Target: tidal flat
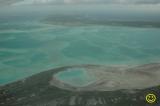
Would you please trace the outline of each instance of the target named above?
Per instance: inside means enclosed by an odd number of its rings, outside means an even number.
[[[70,66],[62,67],[43,72],[13,83],[5,85],[0,87],[0,102],[1,106],[67,106],[104,106],[108,105],[111,106],[130,106],[128,105],[144,106],[148,104],[146,101],[145,97],[148,93],[152,93],[156,94],[158,99],[154,104],[157,106],[159,105],[159,88],[160,78],[158,77],[160,73],[160,64],[156,63],[154,64],[148,64],[134,67],[130,68],[126,68],[119,66],[108,67],[97,65],[86,65]],[[80,83],[78,83],[82,86],[78,86],[73,83],[70,83],[66,80],[59,79],[56,75],[62,72],[71,71],[73,72],[68,72],[72,75],[75,70],[83,68],[87,71],[93,71],[94,75],[104,73],[100,76],[98,75],[97,80],[93,81],[93,83],[84,86]],[[82,77],[78,79],[81,80],[86,78]],[[79,82],[76,78],[72,80]],[[71,78],[67,73],[67,77]]]

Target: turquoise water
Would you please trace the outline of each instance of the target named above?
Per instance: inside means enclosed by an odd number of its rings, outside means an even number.
[[[86,72],[86,70],[82,68],[72,68],[58,73],[55,75],[56,78],[65,83],[68,84],[78,87],[80,87],[87,86],[87,85],[92,83],[94,80],[95,82],[95,80],[94,76],[93,76]]]
[[[160,58],[160,31],[158,25],[160,24],[152,25],[141,25],[137,23],[134,26],[130,25],[118,25],[123,24],[122,22],[115,25],[101,24],[106,21],[106,17],[108,20],[112,19],[116,19],[129,20],[133,19],[141,21],[142,20],[153,20],[157,21],[160,19],[158,10],[154,12],[142,11],[137,11],[132,8],[130,10],[114,8],[109,9],[104,6],[98,6],[96,9],[95,6],[82,8],[81,6],[76,7],[78,8],[68,6],[62,8],[58,6],[55,8],[50,8],[46,9],[39,7],[32,7],[32,11],[30,11],[30,7],[26,8],[21,7],[17,9],[16,7],[9,9],[8,7],[0,10],[0,78],[0,84],[8,83],[46,70],[64,66],[82,64],[100,64],[104,65],[121,64],[143,64],[148,63],[159,62]],[[100,25],[99,20],[103,20]],[[87,23],[88,21],[92,24]]]
[[[153,27],[149,28],[145,27],[138,27],[116,26],[99,25],[85,26],[86,25],[76,26],[52,25],[39,23],[37,22],[32,23],[28,22],[15,23],[1,24],[0,27],[0,84],[2,84],[17,80],[36,73],[46,70],[61,66],[80,64],[102,64],[106,65],[111,64],[142,64],[146,63],[159,62],[160,58],[160,32],[159,28],[155,28]]]
[[[0,84],[20,79],[32,74],[49,69],[60,66],[72,65],[77,64],[141,64],[146,63],[159,62],[160,58],[160,35],[159,37],[160,31],[158,28],[140,28],[136,27],[114,26],[102,26],[98,25],[88,26],[64,26],[46,25],[42,25],[38,23],[34,23],[36,28],[28,29],[22,28],[21,26],[14,29],[9,27],[13,25],[6,25],[8,29],[0,31]],[[32,23],[26,23],[26,25],[32,25]]]

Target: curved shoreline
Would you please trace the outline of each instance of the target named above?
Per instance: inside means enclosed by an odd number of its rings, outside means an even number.
[[[159,98],[159,85],[156,83],[158,85],[150,86],[140,89],[120,89],[108,90],[100,89],[103,84],[98,85],[98,84],[93,85],[82,89],[76,88],[72,86],[69,86],[66,84],[62,87],[58,85],[60,82],[55,80],[53,76],[55,74],[61,71],[65,70],[69,68],[81,67],[94,68],[99,68],[102,66],[92,65],[78,65],[76,66],[72,66],[62,67],[55,69],[43,72],[40,73],[19,81],[5,85],[0,87],[0,105],[3,106],[132,106],[130,105],[137,106],[145,106],[148,104],[145,100],[145,96],[149,93],[153,93],[157,95],[157,98]],[[138,66],[135,68],[126,68],[129,70],[125,70],[129,73],[137,75],[138,74],[146,76],[147,75],[156,75],[158,76],[160,70],[160,64],[147,64],[149,65]],[[158,99],[155,106],[158,106],[160,102]],[[54,85],[51,84],[52,81],[55,81]],[[133,72],[138,69],[138,72]],[[139,70],[141,70],[141,73],[139,73]],[[113,69],[111,72],[114,73]],[[91,90],[92,86],[94,86],[93,89],[92,88]],[[153,70],[154,71],[149,71],[149,70]],[[117,73],[115,74],[119,74],[121,73]],[[118,68],[113,68],[116,69]]]
[[[123,89],[129,89],[127,90],[136,89],[143,89],[155,86],[158,86],[160,82],[160,78],[158,77],[160,74],[160,64],[156,63],[158,64],[151,64],[134,67],[130,68],[131,67],[120,67],[122,68],[114,67],[109,67],[98,65],[100,66],[89,65],[68,67],[68,68],[58,71],[61,72],[69,70],[67,69],[81,68],[85,68],[86,72],[90,73],[90,75],[92,74],[96,77],[96,81],[83,87],[77,87],[73,85],[65,83],[65,82],[58,79],[54,76],[59,72],[54,73],[51,82],[50,80],[50,85],[56,86],[62,89],[65,89],[73,91],[113,91]],[[153,71],[150,71],[151,70]]]

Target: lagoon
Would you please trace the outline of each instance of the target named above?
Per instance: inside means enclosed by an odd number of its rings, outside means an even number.
[[[148,24],[148,21],[143,24],[138,23],[131,24],[135,21],[130,22],[129,24],[125,22],[118,22],[116,21],[103,24],[99,24],[99,21],[97,21],[103,12],[94,12],[90,9],[84,14],[80,14],[84,12],[77,9],[75,12],[79,11],[78,20],[70,11],[70,16],[63,14],[63,8],[60,15],[55,12],[49,14],[44,12],[39,14],[37,13],[38,9],[33,11],[33,13],[26,10],[26,14],[21,12],[17,12],[14,15],[16,8],[12,14],[9,13],[9,11],[5,13],[3,11],[3,16],[0,16],[1,21],[0,26],[0,84],[4,84],[15,81],[46,70],[58,67],[73,65],[86,64],[113,65],[132,65],[152,63],[156,63],[160,61],[160,38],[159,21],[157,20],[151,24]],[[151,17],[145,20],[150,20],[155,16],[146,15],[147,11],[145,15]],[[107,14],[103,15],[103,19],[108,16]],[[61,18],[56,18],[55,15],[56,14]],[[84,19],[90,20],[89,22],[84,21]],[[72,18],[75,20],[68,20],[68,18]],[[117,17],[114,14],[113,17]],[[83,78],[85,76],[82,74]],[[132,12],[135,13],[136,17],[136,12]]]

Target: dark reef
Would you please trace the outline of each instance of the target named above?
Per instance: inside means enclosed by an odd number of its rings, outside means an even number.
[[[108,17],[101,15],[103,16],[96,15],[90,14],[92,15],[84,14],[68,14],[70,15],[65,14],[61,15],[63,14],[59,14],[57,15],[53,15],[49,16],[43,20],[41,21],[48,24],[58,25],[77,26],[77,25],[80,26],[100,25],[109,26],[123,26],[132,27],[153,28],[151,27],[156,28],[160,28],[160,22],[158,21],[149,21],[133,20],[120,20],[112,18],[106,18]]]

